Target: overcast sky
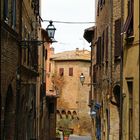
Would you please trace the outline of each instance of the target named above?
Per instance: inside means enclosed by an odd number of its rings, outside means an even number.
[[[68,22],[94,22],[95,20],[95,3],[94,5],[95,0],[41,0],[41,16],[43,20],[61,21]],[[90,50],[90,44],[83,38],[84,30],[85,29],[90,27],[94,25],[95,24],[71,24],[57,23],[55,22],[53,23],[56,28],[55,39],[55,40],[59,41],[57,43],[53,43],[52,45],[55,49],[55,53],[60,52],[68,50],[73,50],[77,48],[84,49],[82,48]],[[41,26],[45,29],[49,23],[47,22],[43,22]]]

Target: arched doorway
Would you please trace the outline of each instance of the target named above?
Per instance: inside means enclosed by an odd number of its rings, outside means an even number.
[[[14,128],[15,126],[14,121],[15,123],[14,117],[15,119],[14,115],[14,111],[15,111],[14,107],[14,103],[13,94],[12,86],[11,83],[8,87],[7,92],[5,104],[5,108],[4,119],[4,138],[5,140],[9,140],[13,139],[14,135]]]
[[[110,122],[110,128],[111,126],[110,131],[111,129],[110,133],[114,138],[114,140],[119,140],[120,138],[120,86],[119,84],[115,84],[113,90],[113,95],[110,101],[111,102],[110,111],[110,119],[111,117]]]
[[[115,85],[113,89],[114,98],[115,100],[114,105],[116,105],[118,109],[119,114],[120,113],[119,109],[120,105],[120,85]]]

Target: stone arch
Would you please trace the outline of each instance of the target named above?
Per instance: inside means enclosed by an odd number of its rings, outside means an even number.
[[[119,110],[120,102],[120,85],[116,84],[113,89],[113,94],[115,101],[116,105],[118,108]]]
[[[61,111],[62,117],[62,118],[66,118],[66,111],[64,110]]]
[[[8,87],[6,97],[5,106],[4,121],[4,139],[8,140],[10,139],[14,139],[12,138],[14,135],[15,117],[14,118],[15,112],[14,103],[14,99],[12,86],[11,83]]]
[[[74,110],[72,113],[72,117],[73,119],[77,118],[77,112]]]
[[[67,118],[70,119],[72,118],[72,114],[70,110],[68,110],[67,113]]]
[[[57,120],[62,119],[62,116],[60,111],[58,110],[56,110],[56,112]]]
[[[120,108],[119,110],[120,106],[120,87],[119,83],[116,82],[113,87],[113,95],[110,101],[111,103],[109,113],[109,117],[113,119],[110,119],[110,127],[111,125],[110,129],[112,129],[112,131],[111,135],[114,135],[115,139],[116,140],[120,139],[119,138],[120,130]]]

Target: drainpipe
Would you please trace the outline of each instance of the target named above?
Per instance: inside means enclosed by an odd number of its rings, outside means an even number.
[[[123,34],[121,34],[121,53],[120,68],[120,129],[119,136],[119,140],[122,140],[123,136],[122,134],[123,126]],[[121,0],[121,32],[122,32],[124,20],[124,0]]]
[[[90,46],[91,48],[91,65],[90,78],[91,76],[90,81],[91,85],[90,90],[91,94],[90,92],[91,95],[92,100],[93,98],[93,91],[92,93],[93,87],[92,88],[93,84],[93,58],[92,60],[93,52],[93,44],[92,41]],[[90,101],[91,103],[91,100]]]
[[[20,0],[19,3],[19,38],[17,39],[19,39],[18,56],[17,68],[16,87],[16,114],[15,119],[16,117],[15,124],[15,140],[18,140],[18,131],[19,117],[18,119],[19,115],[19,99],[20,95],[21,81],[21,68],[22,52],[21,43],[20,43],[22,39],[22,6],[23,0]]]
[[[111,98],[112,94],[112,35],[113,21],[113,1],[111,0],[109,2],[110,11],[109,18],[109,39],[110,37],[109,46],[110,53],[109,62],[109,94]],[[108,126],[109,124],[108,128],[109,127],[108,129],[107,138],[107,140],[111,139],[109,137],[110,135],[110,120]],[[110,119],[110,106],[109,108],[109,115],[108,113],[109,121]]]
[[[110,0],[110,34],[109,32],[110,40],[110,66],[109,64],[110,70],[110,79],[109,77],[110,85],[110,94],[112,97],[112,37],[113,31],[112,33],[113,23],[113,2],[114,1]]]

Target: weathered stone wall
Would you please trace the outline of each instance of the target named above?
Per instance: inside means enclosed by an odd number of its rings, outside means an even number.
[[[101,43],[101,52],[102,50],[101,57],[101,62],[100,64],[96,64],[96,76],[97,82],[95,86],[94,84],[94,99],[96,102],[101,104],[100,114],[101,120],[101,136],[103,140],[107,140],[109,136],[111,140],[118,140],[119,138],[119,116],[118,107],[112,103],[116,102],[115,98],[114,97],[113,89],[116,85],[120,85],[120,60],[115,61],[115,55],[114,51],[115,45],[115,21],[121,17],[121,1],[115,0],[113,1],[106,1],[102,4],[100,5],[99,3],[97,10],[98,10],[96,18],[96,22],[97,36],[96,41],[100,37],[103,39],[104,37],[104,42]],[[97,44],[99,42],[96,42],[95,49],[97,52]],[[94,119],[94,124],[96,124],[96,119]],[[106,112],[108,109],[108,115]],[[96,128],[94,128],[94,131],[96,131]],[[104,47],[103,49],[103,45],[104,43]],[[95,135],[97,134],[96,132]]]
[[[17,39],[16,41],[17,36],[15,32],[14,34],[8,30],[9,29],[8,26],[5,25],[7,29],[6,30],[2,25],[1,28],[1,110],[1,131],[5,130],[5,135],[4,133],[0,133],[4,135],[1,135],[1,139],[3,139],[3,137],[8,138],[8,133],[10,133],[9,137],[10,139],[14,139],[14,138],[15,130],[14,132],[15,124],[15,118],[16,98],[15,100],[16,94],[16,75],[17,61],[18,55],[17,57],[18,52]],[[8,92],[8,87],[11,86],[11,90],[9,94]],[[11,110],[7,108],[8,105],[8,107],[12,106]],[[8,99],[11,98],[10,100]],[[8,121],[11,120],[10,122]],[[11,103],[10,101],[11,99]]]
[[[72,57],[73,60],[66,60],[55,61],[55,69],[57,74],[59,75],[59,68],[64,68],[64,73],[63,75],[64,83],[62,87],[62,93],[61,91],[60,96],[57,100],[57,111],[58,109],[57,116],[57,126],[69,127],[74,129],[74,133],[81,134],[90,134],[91,130],[91,122],[89,114],[88,99],[89,101],[89,91],[90,87],[88,85],[84,85],[82,86],[80,82],[80,74],[83,73],[85,77],[85,83],[90,83],[90,74],[89,76],[90,70],[90,61],[84,60],[77,60],[73,58]],[[73,68],[73,76],[69,76],[69,68]]]
[[[122,129],[123,135],[123,140],[127,139],[131,139],[130,136],[133,139],[140,139],[140,124],[139,126],[140,120],[140,100],[139,96],[140,90],[140,81],[139,77],[140,71],[139,64],[140,64],[139,60],[140,54],[139,42],[140,44],[139,35],[139,1],[135,0],[132,2],[134,2],[133,9],[134,9],[133,14],[133,26],[134,32],[132,38],[134,35],[134,40],[129,42],[126,42],[126,36],[127,35],[123,34],[123,40],[124,44],[123,49],[124,54],[123,55],[123,91],[124,95],[123,106],[123,118],[122,122],[123,130]],[[123,8],[124,8],[124,22],[125,24],[128,14],[128,10],[127,5],[128,7],[128,2],[129,1],[125,0]],[[133,83],[132,84],[130,87],[129,83]]]

